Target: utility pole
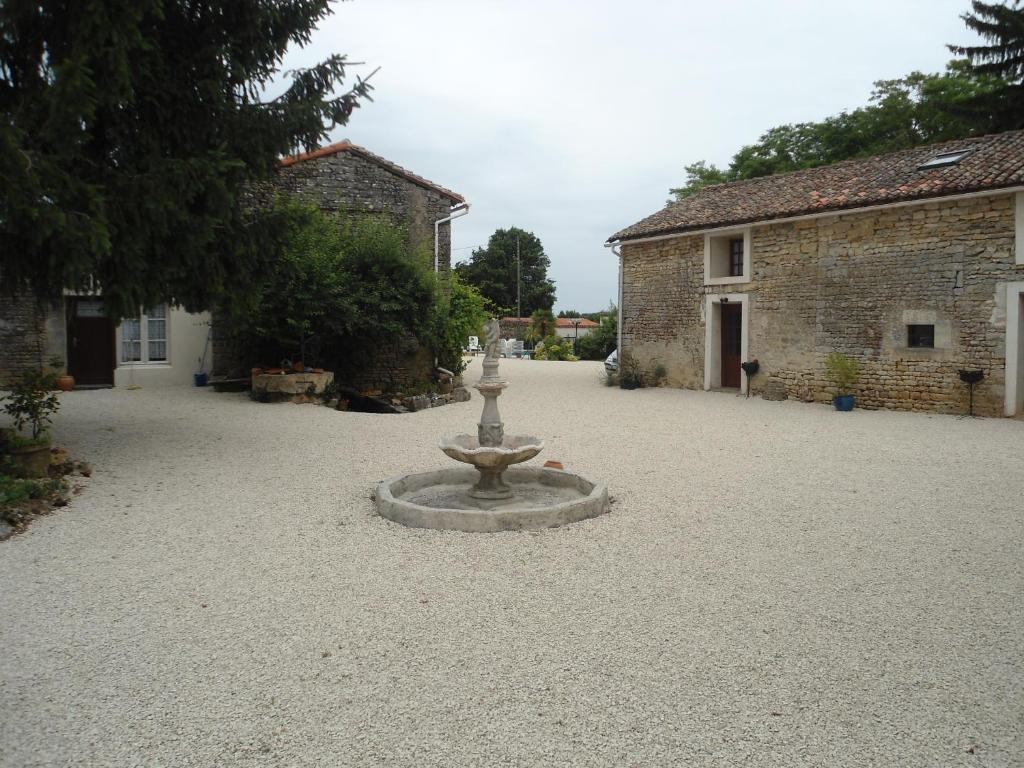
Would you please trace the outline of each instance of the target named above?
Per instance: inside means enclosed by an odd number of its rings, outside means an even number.
[[[517,317],[521,317],[521,297],[520,254],[520,245],[519,236],[517,233],[516,242],[516,267],[517,311]]]

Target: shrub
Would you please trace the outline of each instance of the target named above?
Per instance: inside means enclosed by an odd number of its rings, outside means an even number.
[[[451,275],[450,297],[445,297],[443,291],[438,289],[435,302],[435,321],[431,340],[439,366],[447,369],[458,375],[466,368],[466,362],[463,358],[463,350],[468,341],[468,336],[484,337],[483,327],[488,317],[487,302],[477,289],[465,282],[453,271]]]
[[[410,335],[429,339],[435,320],[435,284],[426,250],[410,250],[404,231],[375,216],[348,220],[296,202],[280,202],[274,212],[287,230],[279,256],[243,309],[229,321],[245,352],[255,361],[274,362],[283,359],[302,359],[308,364],[318,358],[331,367],[371,357],[383,341]]]
[[[619,383],[621,388],[626,389],[631,389],[642,388],[646,385],[644,372],[638,361],[627,353],[624,354],[620,352],[619,367]]]
[[[860,377],[859,365],[857,359],[838,352],[833,352],[828,355],[825,360],[826,377],[837,389],[839,395],[851,394]]]
[[[615,315],[602,318],[598,327],[588,334],[577,339],[575,345],[575,353],[583,360],[605,360],[617,346],[617,319]]]
[[[573,354],[573,348],[571,340],[567,339],[563,339],[555,335],[549,335],[539,344],[534,353],[534,359],[541,360],[577,361],[579,358]]]
[[[3,409],[12,419],[17,430],[21,431],[28,425],[32,441],[39,439],[52,421],[52,415],[59,410],[60,402],[52,391],[55,385],[56,373],[35,369],[25,371],[15,378],[9,395],[3,398],[6,402]]]

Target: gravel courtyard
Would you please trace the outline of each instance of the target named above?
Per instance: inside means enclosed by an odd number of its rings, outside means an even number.
[[[436,445],[441,435],[474,430],[482,399],[402,416],[341,413],[313,406],[254,404],[243,396],[186,388],[64,394],[57,439],[96,470],[75,502],[0,546],[0,766],[31,766],[1022,766],[1024,756],[1024,422],[862,411],[842,415],[823,406],[666,389],[623,391],[601,385],[599,364],[502,361],[510,387],[499,401],[508,431],[545,437],[542,456],[607,485],[614,501],[610,516],[544,532],[469,535],[407,529],[376,517],[370,494],[383,476],[448,464]],[[465,376],[470,383],[479,376],[479,357]]]

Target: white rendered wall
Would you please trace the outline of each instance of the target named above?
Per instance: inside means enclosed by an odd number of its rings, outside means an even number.
[[[193,374],[199,371],[199,359],[202,355],[210,327],[210,314],[206,312],[195,314],[173,307],[168,312],[168,361],[159,363],[119,363],[115,371],[115,387],[139,386],[143,387],[193,384]],[[212,369],[212,349],[207,349],[205,370],[208,374]],[[118,328],[116,341],[118,360],[121,352],[121,336]]]

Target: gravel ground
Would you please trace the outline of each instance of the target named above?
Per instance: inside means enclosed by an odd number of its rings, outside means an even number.
[[[186,388],[64,394],[57,439],[96,470],[76,501],[0,547],[0,766],[154,766],[1019,766],[1024,765],[1024,422],[860,411],[842,415],[822,406],[665,389],[628,392],[601,386],[599,364],[506,361],[501,368],[511,384],[500,402],[509,432],[542,435],[548,444],[541,456],[608,484],[614,502],[610,516],[537,533],[475,535],[407,529],[376,517],[370,495],[377,480],[398,472],[426,470],[449,462],[436,447],[440,435],[473,430],[482,400],[403,416],[340,413],[312,406],[253,404],[242,396]]]

